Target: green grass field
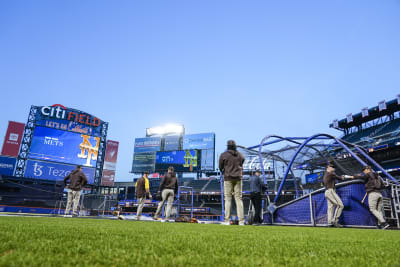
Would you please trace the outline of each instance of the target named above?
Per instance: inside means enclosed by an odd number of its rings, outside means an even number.
[[[400,231],[295,227],[259,226],[232,226],[174,223],[166,223],[63,218],[0,217],[0,266],[54,266],[69,265],[98,266],[102,265],[113,266],[240,266],[400,266]]]

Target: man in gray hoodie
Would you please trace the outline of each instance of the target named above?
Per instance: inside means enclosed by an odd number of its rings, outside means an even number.
[[[75,170],[74,170],[68,175],[64,178],[64,186],[69,189],[68,194],[68,199],[65,211],[65,217],[70,217],[69,214],[71,208],[72,202],[73,204],[73,212],[72,216],[75,217],[78,215],[77,210],[79,203],[81,191],[82,187],[88,183],[87,179],[85,175],[82,171],[82,166],[78,165]],[[69,186],[67,187],[67,181],[70,180]]]
[[[232,193],[234,193],[237,210],[237,214],[239,218],[239,225],[244,225],[244,213],[242,197],[242,186],[243,164],[245,160],[244,156],[239,152],[237,150],[235,141],[229,140],[227,143],[227,151],[221,154],[219,161],[219,170],[223,173],[224,181],[224,189],[225,211],[225,220],[224,224],[228,225],[230,222]]]

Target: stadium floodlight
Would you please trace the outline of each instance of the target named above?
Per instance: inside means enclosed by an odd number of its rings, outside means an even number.
[[[164,133],[164,128],[160,126],[159,127],[155,127],[149,128],[146,129],[146,136],[161,135],[165,134]]]
[[[184,133],[184,127],[183,125],[171,124],[167,124],[166,126],[165,124],[164,131],[165,129],[165,134],[179,134],[179,135]]]
[[[182,135],[184,134],[184,127],[183,125],[175,124],[166,124],[168,125],[154,127],[146,129],[146,136],[161,135],[175,134]]]

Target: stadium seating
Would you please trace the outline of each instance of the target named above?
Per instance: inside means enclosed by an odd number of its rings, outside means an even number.
[[[400,119],[396,119],[391,121],[368,128],[343,136],[342,139],[348,142],[352,143],[361,144],[365,145],[371,143],[382,143],[386,141],[396,137],[400,138]]]
[[[4,205],[14,205],[38,207],[47,207],[54,208],[56,201],[61,199],[63,194],[64,187],[62,182],[57,182],[45,180],[25,178],[19,178],[11,176],[0,176],[0,193],[1,197],[0,199],[0,203]]]

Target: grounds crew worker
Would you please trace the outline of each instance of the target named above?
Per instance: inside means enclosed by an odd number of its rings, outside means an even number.
[[[381,179],[376,172],[373,171],[370,166],[364,166],[363,173],[352,176],[355,178],[364,180],[365,189],[368,197],[368,203],[371,213],[375,216],[378,221],[378,228],[386,229],[390,226],[385,220],[383,216],[383,210],[382,212],[383,202],[381,190],[384,186],[384,185]]]
[[[87,184],[88,181],[85,175],[82,171],[82,167],[78,164],[75,170],[74,170],[68,175],[64,178],[64,187],[66,187],[70,190],[68,192],[68,199],[65,211],[65,217],[69,217],[69,214],[71,207],[73,201],[73,207],[72,216],[74,217],[78,216],[77,210],[79,203],[81,191],[82,187]],[[67,186],[67,182],[69,179],[70,181],[68,188]]]
[[[343,227],[338,222],[340,216],[343,210],[344,206],[340,198],[336,193],[335,180],[336,179],[344,180],[346,178],[352,178],[352,176],[346,176],[348,175],[340,176],[336,175],[334,165],[332,164],[328,164],[323,178],[323,182],[325,187],[325,195],[327,202],[327,208],[328,226]]]
[[[136,191],[137,203],[138,203],[136,220],[140,220],[140,219],[145,202],[147,194],[151,200],[152,196],[149,190],[150,189],[149,185],[149,181],[148,178],[149,172],[145,171],[143,175],[140,179],[138,179],[135,185]]]
[[[224,181],[224,188],[225,210],[225,218],[224,225],[230,225],[231,208],[232,192],[234,193],[237,210],[237,214],[239,219],[239,225],[244,225],[244,213],[242,197],[242,186],[243,164],[245,160],[244,156],[239,152],[237,151],[236,142],[230,139],[227,143],[227,151],[221,154],[219,161],[219,170],[223,173]]]

